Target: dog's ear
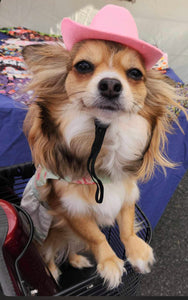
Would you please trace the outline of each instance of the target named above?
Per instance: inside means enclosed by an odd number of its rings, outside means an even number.
[[[25,46],[22,51],[22,55],[26,64],[29,69],[32,68],[32,64],[33,65],[42,57],[42,53],[41,53],[44,48],[44,45],[39,44],[35,44],[33,45]]]
[[[53,96],[62,97],[62,95],[65,91],[64,85],[67,74],[71,67],[71,57],[70,52],[65,49],[62,44],[54,43],[52,44],[31,45],[25,47],[22,52],[24,59],[29,71],[31,72],[32,79],[26,89],[33,91],[33,98],[37,97],[46,99]]]
[[[59,135],[58,126],[59,126],[54,117],[53,114],[57,113],[57,108],[67,100],[67,96],[65,86],[65,82],[68,72],[72,65],[72,61],[71,54],[60,44],[46,44],[44,45],[36,45],[28,46],[23,49],[23,56],[32,76],[25,90],[31,91],[31,96],[34,101],[30,106],[24,122],[24,130],[29,142],[34,160],[36,164],[48,165],[53,172],[55,163],[54,160],[54,153],[56,146],[56,141],[58,142],[60,138]]]
[[[34,73],[37,73],[41,68],[51,68],[53,64],[53,68],[57,67],[57,68],[61,66],[62,69],[66,72],[67,67],[70,59],[70,55],[68,51],[60,44],[56,43],[52,44],[36,44],[27,46],[23,48],[22,53],[25,62],[29,70],[30,70]]]

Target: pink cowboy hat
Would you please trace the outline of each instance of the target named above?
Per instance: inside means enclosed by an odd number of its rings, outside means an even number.
[[[122,7],[117,6],[113,5],[106,5],[96,14],[91,23],[90,26],[85,26],[75,22],[68,18],[63,18],[61,25],[61,30],[65,46],[67,50],[71,50],[74,44],[80,41],[88,39],[97,39],[113,41],[117,42],[132,48],[136,50],[141,54],[144,59],[146,68],[149,69],[163,56],[163,52],[159,49],[139,39],[136,24],[132,16],[128,10]]]

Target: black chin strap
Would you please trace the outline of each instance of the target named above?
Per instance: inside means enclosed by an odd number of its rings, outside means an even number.
[[[90,155],[88,159],[87,166],[88,171],[92,179],[95,183],[97,186],[96,194],[95,195],[95,199],[97,203],[102,203],[104,194],[104,189],[103,185],[101,181],[97,176],[95,172],[95,165],[96,159],[101,149],[105,134],[107,129],[109,125],[103,124],[102,124],[97,120],[95,120],[95,139],[92,146]]]

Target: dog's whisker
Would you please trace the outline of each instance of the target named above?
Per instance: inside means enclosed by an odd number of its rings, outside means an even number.
[[[137,102],[133,101],[134,108],[135,107],[139,107],[137,108],[142,109],[143,106],[141,106],[143,105]]]
[[[76,95],[81,94],[83,94],[87,92],[83,90],[84,91],[78,91],[68,94],[67,92],[67,95],[69,98]]]

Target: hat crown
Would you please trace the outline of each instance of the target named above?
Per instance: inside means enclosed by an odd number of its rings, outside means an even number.
[[[138,39],[138,33],[136,24],[132,16],[128,10],[126,8],[114,5],[106,5],[100,10],[98,12],[94,17],[89,27],[93,29],[100,30],[104,32],[109,32],[120,35]]]
[[[89,26],[82,25],[68,18],[64,18],[61,25],[62,34],[65,46],[68,51],[72,50],[73,45],[81,41],[91,39],[96,39],[112,41],[120,43],[137,51],[138,51],[143,58],[147,69],[150,69],[159,59],[163,55],[162,51],[146,42],[139,39],[138,34],[137,27],[135,22],[130,12],[126,8],[110,4],[103,7],[95,16]]]

